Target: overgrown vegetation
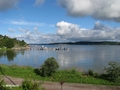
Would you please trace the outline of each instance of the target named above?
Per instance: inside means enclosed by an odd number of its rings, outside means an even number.
[[[46,90],[40,85],[44,84],[41,82],[37,82],[29,80],[24,80],[26,81],[23,81],[21,86],[23,90]]]
[[[119,64],[116,62],[109,62],[108,66],[109,64],[109,67],[105,67],[105,69],[104,69],[106,72],[106,77],[108,78],[105,78],[111,81],[115,82],[119,81],[120,83],[120,64]]]
[[[43,82],[38,82],[30,80],[26,80],[22,82],[21,86],[15,87],[6,87],[6,85],[3,79],[2,81],[1,79],[0,84],[0,90],[45,90],[42,86]]]
[[[27,45],[23,39],[22,41],[15,39],[17,38],[11,38],[5,35],[5,36],[0,35],[0,48],[11,48],[15,46],[23,46]]]
[[[5,80],[0,80],[0,90],[10,90],[10,88],[5,86],[6,85],[4,81]]]
[[[92,84],[109,85],[120,85],[120,79],[119,81],[120,75],[120,71],[119,73],[120,68],[119,64],[115,62],[111,62],[109,63],[109,67],[106,67],[105,69],[106,73],[102,74],[95,73],[94,71],[90,70],[89,69],[87,73],[80,72],[75,69],[67,70],[57,70],[59,66],[60,65],[55,65],[55,66],[53,65],[54,63],[57,64],[56,60],[55,59],[51,57],[52,58],[48,58],[44,63],[43,66],[39,69],[35,69],[31,67],[27,66],[20,66],[14,65],[10,66],[4,65],[0,65],[1,69],[0,67],[0,74],[2,75],[6,75],[16,77],[22,78],[26,80],[27,79],[37,80],[48,81],[59,82],[61,85],[61,89],[64,82],[73,83],[77,83]],[[55,69],[52,71],[48,72],[46,72],[50,70]],[[41,72],[38,70],[43,70],[41,69],[45,70]],[[45,72],[45,75],[41,73],[44,72]],[[44,69],[45,67],[47,69]],[[47,67],[50,66],[49,68]],[[24,83],[26,83],[25,81]],[[44,68],[43,67],[44,65]],[[108,77],[110,78],[107,78]]]

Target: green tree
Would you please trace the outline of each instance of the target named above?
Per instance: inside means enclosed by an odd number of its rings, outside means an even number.
[[[5,48],[3,47],[9,48],[13,48],[14,46],[17,47],[23,46],[27,46],[27,43],[23,40],[19,41],[21,40],[17,40],[17,38],[11,38],[5,35],[5,36],[0,35],[0,48]]]
[[[23,40],[21,41],[20,42],[20,46],[22,46],[26,45],[25,41]]]
[[[12,39],[8,38],[4,40],[4,45],[6,48],[10,48],[14,47],[14,41]]]
[[[40,75],[43,76],[51,76],[54,72],[55,74],[55,72],[59,67],[59,65],[54,57],[52,57],[48,58],[47,60],[45,60],[43,65],[41,66],[40,71]]]
[[[4,45],[3,40],[0,40],[0,47],[1,49]]]
[[[108,63],[109,67],[105,67],[104,70],[106,71],[108,80],[115,82],[116,82],[120,75],[120,64],[119,64],[116,62],[113,61]]]

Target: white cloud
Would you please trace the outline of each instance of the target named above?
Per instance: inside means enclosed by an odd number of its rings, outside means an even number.
[[[59,22],[56,24],[57,28],[57,33],[60,35],[67,35],[77,32],[79,32],[79,28],[80,29],[78,25],[66,22],[62,21],[60,22]]]
[[[34,29],[32,30],[38,31],[38,27],[34,27]]]
[[[57,29],[57,33],[61,38],[62,39],[66,40],[67,41],[75,41],[79,39],[81,38],[79,37],[83,38],[81,37],[86,37],[86,35],[82,34],[88,30],[84,28],[84,29],[79,27],[79,25],[66,22],[62,21],[60,23],[59,21],[56,25]]]
[[[57,33],[61,38],[62,39],[66,40],[67,41],[87,41],[85,40],[90,41],[98,41],[109,40],[113,41],[111,40],[119,40],[120,38],[120,29],[118,28],[114,28],[103,25],[99,22],[95,22],[95,25],[93,29],[89,30],[88,30],[84,28],[80,28],[79,25],[74,24],[62,21],[60,23],[59,21],[56,25],[57,29]]]
[[[46,0],[35,0],[35,4],[33,5],[37,6],[41,6],[44,2]]]
[[[35,22],[31,22],[23,21],[24,20],[20,21],[13,20],[8,22],[11,24],[18,25],[28,25],[32,26],[30,25],[35,26],[44,26],[46,24],[44,23]]]
[[[23,29],[19,27],[18,30],[18,31],[22,33],[26,33],[30,30],[26,29]]]
[[[14,7],[16,7],[17,3],[18,5],[19,0],[0,0],[0,11],[4,11]]]
[[[15,30],[11,28],[8,28],[8,32],[13,33],[15,32]]]
[[[42,22],[33,22],[22,20],[6,20],[2,21],[1,19],[0,23],[5,24],[17,25],[22,26],[31,26],[40,27],[44,26],[49,27],[55,27],[55,24],[49,24]]]
[[[41,33],[37,27],[34,27],[33,30],[18,28],[18,29],[21,33],[22,34],[17,34],[16,33],[15,38],[22,40],[22,39],[24,40],[28,43],[43,43],[60,42],[68,42],[73,41],[71,42],[80,41],[119,41],[120,39],[120,29],[119,27],[115,28],[105,25],[101,24],[98,20],[98,22],[95,22],[94,28],[89,30],[85,28],[81,28],[80,26],[76,24],[70,23],[63,21],[56,23],[57,33],[55,34],[47,34]]]
[[[24,40],[28,43],[44,43],[57,42],[55,41],[60,40],[60,37],[58,35],[54,34],[44,34],[40,32],[39,31],[36,26],[35,28],[32,29],[34,30],[30,30],[26,29],[28,30],[20,28],[18,29],[23,33],[21,34],[16,34],[15,37],[16,38],[20,40]],[[37,32],[36,30],[37,28]]]
[[[96,21],[93,29],[96,30],[112,30],[114,29],[109,26],[106,26],[102,24],[98,21],[97,22]]]
[[[76,17],[91,16],[98,19],[107,20],[114,20],[119,22],[120,20],[120,7],[119,3],[120,5],[120,0],[58,0],[59,4],[64,8],[67,10],[68,15]]]

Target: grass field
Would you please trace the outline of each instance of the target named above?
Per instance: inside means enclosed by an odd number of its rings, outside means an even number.
[[[46,81],[59,82],[76,83],[91,84],[106,85],[120,85],[120,83],[114,83],[107,80],[102,79],[97,76],[97,77],[89,75],[83,74],[82,72],[78,72],[78,71],[74,69],[68,70],[59,70],[51,76],[47,77],[43,77],[39,75],[38,69],[35,69],[31,67],[27,66],[20,66],[14,65],[10,66],[1,64],[0,67],[0,74],[3,75],[9,76],[22,78],[24,79],[39,80]]]

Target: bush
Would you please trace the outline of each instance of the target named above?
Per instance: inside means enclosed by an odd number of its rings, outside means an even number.
[[[93,70],[89,69],[88,71],[88,75],[93,76],[94,76],[94,74]]]
[[[41,87],[42,83],[34,82],[33,80],[33,82],[29,80],[26,80],[22,82],[22,89],[25,90],[44,90],[46,89],[42,88],[42,85]]]
[[[0,84],[0,90],[10,90],[10,88],[8,87],[6,87],[6,85],[3,79],[2,81],[1,79]]]
[[[120,65],[116,62],[109,62],[108,66],[109,65],[110,66],[106,68],[105,66],[104,70],[105,70],[107,74],[105,75],[107,75],[107,79],[111,81],[116,82],[120,75]]]
[[[57,62],[55,58],[51,57],[46,60],[45,61],[43,65],[41,66],[40,71],[40,75],[43,76],[51,76],[54,72],[55,74],[55,71],[59,68],[59,64]]]

